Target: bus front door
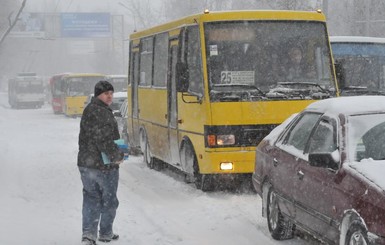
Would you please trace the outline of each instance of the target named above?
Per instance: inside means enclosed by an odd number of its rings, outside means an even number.
[[[169,77],[168,82],[169,80],[168,89],[168,121],[169,139],[170,153],[171,159],[170,163],[173,165],[178,165],[180,162],[179,150],[178,137],[178,119],[177,102],[176,79],[176,73],[177,51],[177,46],[171,46],[170,50],[171,54],[169,57],[171,57],[169,64]]]

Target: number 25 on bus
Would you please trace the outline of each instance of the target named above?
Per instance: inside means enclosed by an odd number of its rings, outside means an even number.
[[[255,148],[261,139],[290,115],[299,111],[315,100],[334,96],[338,93],[327,32],[325,17],[321,12],[268,11],[206,12],[187,17],[135,33],[130,34],[128,102],[128,131],[130,144],[143,152],[145,161],[150,168],[158,169],[166,164],[173,166],[185,173],[186,179],[195,183],[197,188],[207,191],[215,187],[214,183],[238,183],[253,173],[255,162]],[[291,50],[296,49],[295,58]]]

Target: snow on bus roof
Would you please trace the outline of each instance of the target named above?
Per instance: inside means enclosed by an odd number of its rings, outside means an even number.
[[[350,115],[355,114],[370,112],[385,112],[385,96],[377,96],[356,96],[338,97],[321,100],[313,103],[306,107],[306,110],[310,111],[314,111],[323,113],[342,114]]]
[[[120,74],[109,74],[111,75],[106,75],[106,77],[111,78],[128,78],[128,75]]]
[[[374,37],[360,36],[330,36],[330,42],[333,43],[385,43],[385,38]]]

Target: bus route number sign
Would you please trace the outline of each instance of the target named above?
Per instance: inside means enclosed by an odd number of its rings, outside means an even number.
[[[221,74],[221,84],[250,84],[250,85],[254,84],[254,80],[255,72],[253,71],[222,71]]]

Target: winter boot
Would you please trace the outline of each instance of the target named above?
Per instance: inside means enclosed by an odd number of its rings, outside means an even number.
[[[102,242],[109,242],[114,240],[118,240],[119,239],[119,235],[117,234],[113,234],[111,235],[113,236],[109,237],[100,236],[98,240]]]
[[[82,239],[82,243],[80,244],[85,245],[96,245],[96,244],[95,240],[93,240],[87,237],[83,237]]]

